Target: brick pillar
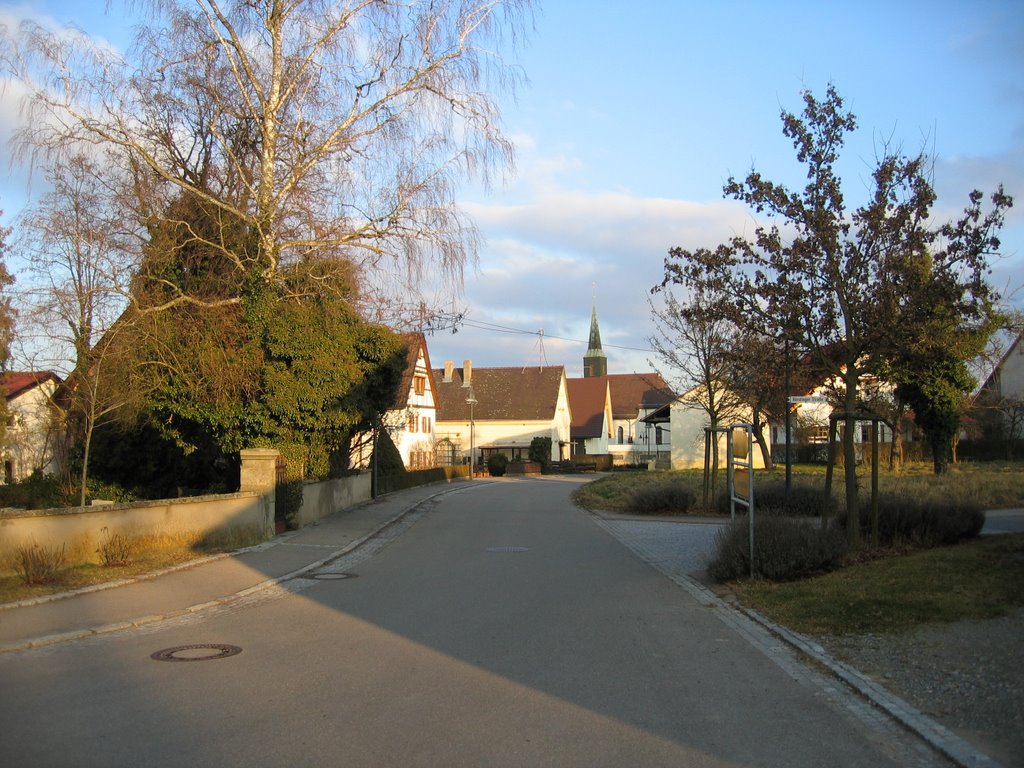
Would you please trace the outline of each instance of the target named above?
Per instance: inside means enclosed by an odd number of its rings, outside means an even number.
[[[277,459],[279,455],[278,450],[257,448],[240,451],[241,465],[240,492],[256,492],[262,494],[264,513],[264,536],[269,539],[275,535],[275,503],[277,479]]]

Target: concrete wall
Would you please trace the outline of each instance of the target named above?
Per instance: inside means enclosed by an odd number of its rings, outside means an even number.
[[[356,505],[371,499],[371,473],[367,471],[347,477],[303,484],[303,498],[302,505],[295,517],[296,525],[303,527],[333,513]]]
[[[229,544],[236,542],[249,543],[273,536],[273,507],[264,495],[254,492],[237,493],[78,508],[27,511],[7,510],[0,512],[0,568],[8,568],[18,547],[36,544],[46,547],[66,547],[68,562],[99,562],[97,548],[108,536],[119,534],[132,538],[151,536],[179,537],[187,541],[199,541],[205,538],[217,538]]]

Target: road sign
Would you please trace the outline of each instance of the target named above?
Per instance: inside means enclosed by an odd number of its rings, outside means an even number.
[[[825,396],[790,396],[787,401],[791,404],[827,404],[829,399]]]

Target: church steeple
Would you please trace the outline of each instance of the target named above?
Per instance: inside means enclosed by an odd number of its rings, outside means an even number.
[[[602,348],[596,308],[596,296],[593,306],[588,348],[583,358],[584,366],[584,378],[607,376],[607,358]]]

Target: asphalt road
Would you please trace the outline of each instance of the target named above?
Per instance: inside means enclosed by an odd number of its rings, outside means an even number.
[[[0,657],[0,764],[7,766],[720,766],[871,766],[944,765],[914,739],[854,701],[818,684],[814,670],[793,671],[637,556],[568,500],[573,480],[537,479],[472,486],[445,496],[376,555],[345,571],[349,578],[304,579],[233,605],[151,627]],[[153,651],[197,644],[229,644],[243,649],[236,655],[211,661],[153,661]],[[178,659],[209,653],[184,650]]]

